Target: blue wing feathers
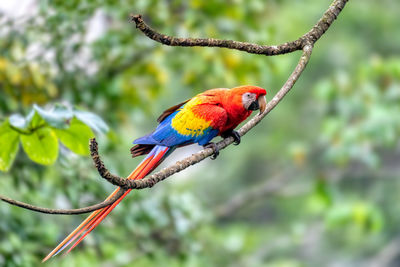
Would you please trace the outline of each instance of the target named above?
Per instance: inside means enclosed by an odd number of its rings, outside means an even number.
[[[199,145],[203,146],[209,143],[214,137],[218,135],[219,131],[215,129],[213,129],[210,127],[211,128],[208,132],[208,133],[202,136],[202,138],[197,141]]]
[[[134,144],[151,145],[158,145],[170,147],[183,145],[188,144],[197,143],[203,146],[210,142],[214,137],[218,135],[218,130],[209,127],[203,131],[202,135],[183,135],[177,132],[171,125],[172,120],[181,109],[179,109],[171,114],[163,120],[158,126],[152,133],[137,139],[133,141]]]
[[[133,141],[133,144],[152,145],[161,145],[160,142],[159,142],[153,138],[152,134],[150,134],[145,136],[144,136]]]

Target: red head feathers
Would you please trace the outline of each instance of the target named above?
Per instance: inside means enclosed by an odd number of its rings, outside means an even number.
[[[221,105],[226,112],[228,117],[224,125],[220,128],[220,132],[224,132],[228,130],[236,128],[236,126],[246,119],[251,114],[253,110],[259,109],[261,113],[265,111],[266,105],[265,94],[266,96],[266,90],[260,87],[254,86],[240,86],[235,88],[227,89],[215,89],[206,91],[201,95],[205,95],[209,96],[213,95],[216,102]]]

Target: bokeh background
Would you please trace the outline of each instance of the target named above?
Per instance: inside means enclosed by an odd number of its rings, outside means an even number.
[[[206,160],[172,177],[153,188],[134,192],[77,248],[66,257],[58,257],[45,264],[50,266],[319,266],[400,266],[400,23],[399,18],[400,2],[395,0],[349,2],[337,20],[316,45],[309,65],[291,92],[260,124],[244,137],[240,146],[229,146],[216,161]],[[117,1],[83,0],[9,0],[0,2],[0,121],[5,121],[14,113],[27,115],[35,103],[45,109],[57,103],[97,113],[111,129],[103,133],[95,131],[105,163],[115,173],[126,176],[140,161],[129,156],[130,141],[154,129],[157,116],[165,109],[206,89],[251,84],[267,88],[269,99],[277,92],[296,64],[301,52],[271,58],[226,49],[165,47],[144,37],[128,19],[129,13],[140,13],[152,27],[174,36],[223,38],[265,44],[276,44],[295,39],[310,29],[330,4],[330,0],[232,0],[228,1],[214,0],[125,0]],[[100,179],[89,157],[75,154],[61,145],[56,162],[48,166],[37,164],[30,159],[21,147],[10,170],[0,173],[0,194],[41,206],[67,208],[80,207],[101,201],[114,187]],[[84,219],[85,215],[69,216],[40,214],[0,203],[0,266],[36,266],[48,252]],[[175,152],[163,167],[198,150],[199,146],[192,146]]]

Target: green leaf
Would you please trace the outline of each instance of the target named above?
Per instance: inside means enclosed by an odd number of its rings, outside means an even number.
[[[57,158],[58,154],[58,142],[57,137],[53,130],[48,127],[45,127],[37,129],[32,133],[30,134],[21,134],[20,138],[24,150],[30,159],[35,162],[44,165],[49,165],[54,163]]]
[[[84,155],[89,155],[88,143],[90,138],[94,137],[94,133],[92,132],[91,128],[76,118],[73,118],[70,123],[70,127],[67,129],[54,129],[58,137],[63,144],[72,151],[77,154]]]
[[[30,113],[25,117],[19,114],[14,114],[9,117],[9,124],[15,128],[16,128],[22,131],[28,131],[37,127],[44,123],[44,122],[40,115],[33,109],[32,109]]]
[[[36,105],[32,106],[37,112],[47,123],[53,127],[63,129],[68,128],[68,124],[67,122],[71,119],[72,119],[73,115],[72,111],[66,107],[65,106],[57,105],[49,110],[45,110],[40,107]]]
[[[104,133],[108,131],[109,129],[106,123],[97,115],[93,113],[85,111],[75,109],[74,112],[75,116],[81,121],[83,122],[95,131],[100,133]]]
[[[23,130],[27,130],[27,128],[29,123],[22,115],[18,114],[14,114],[9,117],[9,121],[10,125],[18,129]]]
[[[38,127],[42,127],[45,123],[45,122],[41,116],[33,109],[32,110],[29,115],[28,113],[27,120],[28,121],[29,121],[28,129],[31,130],[31,129],[35,129]]]
[[[18,140],[19,135],[18,133],[10,128],[8,121],[5,121],[0,127],[0,170],[3,171],[8,171],[10,168],[16,156],[18,149],[19,138]]]

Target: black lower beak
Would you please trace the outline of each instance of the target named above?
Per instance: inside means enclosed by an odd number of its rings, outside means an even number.
[[[258,110],[260,108],[259,105],[258,101],[253,101],[255,102],[252,102],[248,108],[248,110]]]

